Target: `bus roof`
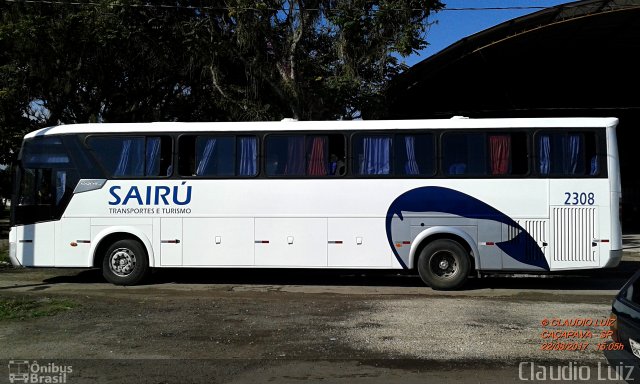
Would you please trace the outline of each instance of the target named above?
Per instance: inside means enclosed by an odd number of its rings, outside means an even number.
[[[262,122],[162,122],[140,123],[99,123],[62,125],[40,129],[26,135],[25,139],[32,138],[38,136],[62,134],[105,133],[184,132],[250,132],[273,131],[283,132],[290,131],[341,131],[365,129],[369,130],[408,129],[470,129],[487,128],[496,129],[519,128],[599,128],[615,126],[619,123],[617,118],[586,117],[574,118],[519,118],[479,119],[459,118],[447,119],[413,120],[354,120],[332,121],[300,121],[290,120]]]

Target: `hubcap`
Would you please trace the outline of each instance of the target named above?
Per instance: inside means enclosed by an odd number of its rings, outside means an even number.
[[[121,277],[125,277],[132,273],[135,268],[136,262],[136,258],[134,253],[130,249],[124,248],[120,248],[113,251],[109,259],[110,270],[116,275]]]
[[[441,278],[451,278],[458,273],[458,265],[454,256],[451,252],[447,251],[437,251],[432,255],[430,264],[431,270],[435,275]]]

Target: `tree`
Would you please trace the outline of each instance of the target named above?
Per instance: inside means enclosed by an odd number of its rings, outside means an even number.
[[[0,3],[0,121],[1,143],[0,163],[6,163],[15,155],[22,135],[38,127],[61,124],[91,122],[268,120],[278,120],[288,116],[303,119],[350,119],[364,115],[375,118],[383,116],[382,91],[386,83],[403,69],[398,59],[424,47],[429,14],[443,7],[439,0],[330,0],[196,1],[188,0],[147,2],[139,0],[99,0],[85,5],[56,2]]]
[[[11,168],[0,169],[0,217],[3,217],[3,212],[5,208],[5,202],[11,198]]]

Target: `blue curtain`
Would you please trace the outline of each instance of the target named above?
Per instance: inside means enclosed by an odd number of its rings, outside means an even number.
[[[196,154],[201,156],[197,161],[196,174],[198,177],[204,175],[211,160],[214,154],[215,146],[216,142],[216,138],[207,138],[205,146],[203,152]]]
[[[305,136],[292,136],[288,138],[288,153],[286,165],[285,170],[285,175],[305,175]]]
[[[365,137],[363,140],[363,155],[362,160],[360,163],[360,174],[366,175],[377,174],[390,174],[390,154],[391,138],[387,137]]]
[[[565,137],[566,147],[566,153],[569,157],[564,163],[564,174],[569,174],[573,175],[578,173],[579,157],[580,152],[581,148],[581,135],[569,135],[568,139],[567,141]]]
[[[66,187],[66,171],[57,171],[56,174],[56,204],[57,206],[60,202],[64,194]]]
[[[239,172],[239,176],[253,176],[257,174],[257,141],[256,137],[240,137],[239,140],[240,153]]]
[[[408,175],[417,175],[420,173],[418,165],[416,161],[415,152],[415,137],[411,136],[405,136],[405,142],[406,156],[407,160],[405,164],[405,173]]]
[[[145,175],[155,176],[159,175],[160,171],[160,147],[161,141],[159,137],[151,137],[147,139],[146,146],[146,170]]]
[[[550,173],[550,137],[547,135],[539,135],[539,170],[540,174],[547,175]]]
[[[598,156],[596,155],[594,155],[591,160],[590,169],[590,175],[597,175],[599,172],[599,165]]]
[[[115,176],[142,176],[144,168],[144,138],[132,138],[122,140],[122,146],[119,163],[114,173]]]

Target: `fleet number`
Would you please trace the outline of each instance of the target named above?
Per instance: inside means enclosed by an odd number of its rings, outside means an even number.
[[[564,204],[567,205],[594,205],[595,201],[595,196],[593,192],[588,193],[582,192],[583,193],[573,192],[564,192],[566,198]]]

